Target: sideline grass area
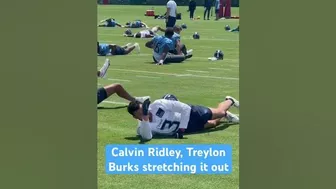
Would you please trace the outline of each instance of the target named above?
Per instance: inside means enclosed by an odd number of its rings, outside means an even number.
[[[106,79],[98,79],[99,86],[115,83],[121,83],[132,95],[139,96],[150,95],[152,100],[159,98],[166,93],[173,93],[183,102],[215,107],[227,94],[239,98],[239,34],[224,31],[224,27],[227,23],[232,28],[237,26],[239,21],[234,19],[217,21],[212,20],[208,21],[200,20],[192,21],[188,19],[187,7],[179,7],[183,19],[176,24],[186,23],[189,28],[182,32],[182,42],[190,49],[194,49],[194,57],[182,64],[176,64],[164,66],[158,66],[152,65],[151,51],[144,47],[145,39],[126,38],[121,36],[126,29],[118,28],[98,28],[98,41],[112,43],[121,45],[131,42],[138,42],[141,47],[141,54],[133,54],[125,56],[109,57],[111,61],[111,66]],[[98,189],[226,189],[237,189],[239,182],[239,124],[219,131],[188,136],[187,140],[167,139],[154,139],[148,143],[153,144],[171,144],[224,143],[233,145],[233,162],[234,166],[232,175],[121,175],[105,175],[104,164],[104,148],[106,144],[138,144],[136,140],[125,139],[125,137],[135,137],[137,122],[129,116],[122,104],[127,102],[113,95],[106,102],[101,104],[105,109],[98,109]],[[112,17],[122,24],[135,19],[141,19],[150,26],[159,25],[164,26],[164,21],[144,16],[145,10],[153,6],[98,6],[98,21],[108,17]],[[217,49],[221,49],[225,55],[225,61],[211,62],[207,60]],[[163,13],[165,6],[154,6],[156,14]],[[193,40],[191,35],[195,32],[200,32],[201,40]],[[195,14],[202,17],[204,7],[198,7]],[[105,59],[104,57],[98,57],[98,68],[102,65]],[[232,8],[232,15],[239,15],[239,8]],[[133,32],[140,30],[134,29]],[[239,113],[234,109],[233,112]]]

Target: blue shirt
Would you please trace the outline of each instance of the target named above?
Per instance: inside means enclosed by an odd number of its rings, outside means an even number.
[[[133,28],[140,28],[142,24],[142,22],[138,20],[133,22],[132,21],[131,26]]]
[[[116,21],[111,19],[107,19],[109,20],[106,20],[107,24],[107,26],[111,27],[115,27],[116,25]]]
[[[99,50],[98,54],[102,56],[105,56],[109,54],[111,50],[110,49],[109,44],[99,44]]]
[[[173,50],[176,48],[173,45],[173,41],[170,39],[166,37],[162,36],[156,36],[151,40],[153,41],[154,57],[157,59],[159,59],[161,55],[166,51],[164,50],[168,48],[168,52],[169,50]]]
[[[176,46],[178,41],[180,41],[180,35],[176,33],[174,33],[174,36],[173,34],[171,41],[172,39],[173,45],[175,48]]]

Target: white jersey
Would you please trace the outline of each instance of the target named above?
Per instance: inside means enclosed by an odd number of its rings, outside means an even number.
[[[142,30],[141,32],[140,30],[141,38],[146,38],[147,35],[150,35],[150,31],[148,30]]]
[[[141,122],[138,127],[137,132],[138,134],[147,139],[152,137],[152,135],[172,135],[177,132],[179,128],[187,129],[190,117],[191,107],[188,105],[182,102],[163,99],[160,99],[153,102],[149,107],[149,111],[152,115],[152,122]],[[148,127],[149,125],[151,133],[146,133],[150,131],[144,132],[144,129],[140,127]],[[147,124],[146,126],[143,124]],[[146,136],[150,135],[150,137]]]
[[[174,17],[176,17],[177,5],[175,1],[173,0],[169,0],[167,3],[167,8],[170,8],[170,12],[169,13],[168,12],[169,16]]]

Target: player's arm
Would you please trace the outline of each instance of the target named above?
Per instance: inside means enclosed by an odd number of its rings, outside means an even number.
[[[167,30],[160,27],[158,27],[158,30],[162,32],[165,32]]]
[[[179,56],[182,52],[181,51],[181,45],[180,40],[177,40],[176,49]]]
[[[125,27],[120,24],[116,23],[115,23],[117,25],[115,26],[121,27]]]
[[[166,16],[166,19],[168,19],[169,14],[171,7],[170,9],[170,5],[168,5],[167,8],[165,16]]]
[[[139,133],[143,140],[151,140],[153,136],[152,133],[149,120],[149,106],[150,102],[148,98],[147,100],[144,101],[142,105],[142,109],[143,113],[142,120],[140,124],[139,129],[138,128]]]

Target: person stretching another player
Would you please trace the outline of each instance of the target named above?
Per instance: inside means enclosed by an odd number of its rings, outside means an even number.
[[[204,106],[194,105],[189,105],[176,100],[162,99],[156,100],[151,105],[149,99],[144,101],[143,104],[136,102],[130,102],[128,106],[128,112],[136,119],[141,121],[137,128],[137,132],[143,140],[148,140],[152,139],[153,135],[172,136],[179,138],[185,134],[197,132],[216,127],[220,124],[220,120],[224,118],[233,123],[239,123],[239,117],[236,115],[228,111],[231,106],[239,108],[239,101],[232,97],[227,96],[224,101],[218,104],[217,108],[209,108]]]
[[[97,26],[100,27],[114,27],[118,26],[119,27],[123,27],[123,26],[119,24],[114,20],[116,19],[111,18],[105,19],[99,22],[101,23]]]
[[[192,49],[188,50],[187,49],[185,45],[181,43],[181,40],[180,35],[182,31],[183,30],[181,26],[177,25],[176,24],[173,28],[174,34],[171,39],[172,39],[173,43],[173,44],[175,47],[175,49],[170,51],[169,52],[173,54],[182,54],[182,52],[185,56],[186,54],[186,58],[191,58],[192,56],[192,54],[191,54],[193,50]],[[160,27],[158,27],[158,30],[164,32],[167,30]]]
[[[127,22],[125,26],[123,27],[128,28],[149,28],[148,25],[143,22],[139,20],[136,20],[132,22]]]
[[[147,47],[153,49],[153,58],[154,62],[158,65],[162,65],[168,63],[179,63],[183,62],[186,58],[185,54],[177,55],[168,52],[175,49],[173,42],[171,39],[174,33],[172,28],[167,28],[165,32],[165,36],[155,36],[152,40],[147,42],[145,45]]]
[[[126,55],[133,51],[135,48],[139,54],[140,52],[140,47],[138,43],[133,44],[129,43],[123,46],[118,46],[120,45],[102,43],[97,42],[97,54],[101,56],[116,55]]]
[[[97,91],[97,105],[99,104],[114,94],[116,94],[120,97],[131,102],[142,103],[147,99],[151,98],[149,96],[139,97],[134,97],[129,94],[124,88],[121,84],[112,84],[99,88]],[[107,58],[104,64],[101,69],[97,72],[97,76],[103,78],[105,77],[108,69],[110,65],[110,60],[108,59]]]

